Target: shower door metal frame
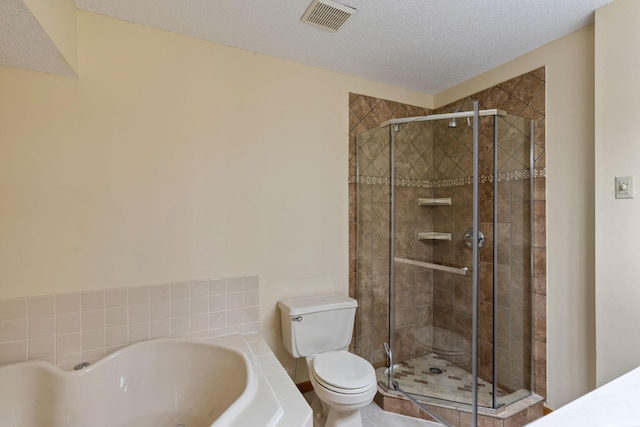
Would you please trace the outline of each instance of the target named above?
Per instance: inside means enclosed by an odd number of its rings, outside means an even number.
[[[472,427],[477,427],[478,411],[478,344],[479,304],[479,242],[478,238],[479,234],[479,149],[479,104],[477,100],[474,101],[473,153],[473,245],[473,256],[472,279],[473,293],[472,298],[473,302],[472,313]]]
[[[397,381],[393,380],[395,337],[395,243],[395,146],[396,134],[400,129],[400,125],[412,122],[442,120],[456,118],[473,118],[473,236],[479,236],[479,128],[480,117],[493,116],[494,146],[494,242],[496,242],[497,200],[496,194],[498,177],[497,164],[498,151],[497,146],[497,117],[505,117],[507,112],[500,110],[479,110],[478,100],[474,100],[474,111],[450,113],[390,120],[383,123],[379,127],[389,126],[390,132],[390,250],[389,271],[389,348],[387,352],[389,362],[386,387],[402,394],[443,425],[448,426],[446,422],[418,401],[410,394],[402,390]],[[473,427],[477,427],[478,401],[478,338],[479,304],[479,240],[474,237],[472,245],[473,252],[472,279],[472,305],[472,402],[471,406],[473,419],[472,423]],[[492,408],[496,408],[496,368],[495,346],[494,344],[493,354],[494,372]],[[495,313],[493,331],[495,344]],[[424,267],[429,268],[428,263],[419,263]],[[494,270],[494,299],[496,283]],[[494,244],[494,256],[498,246]]]

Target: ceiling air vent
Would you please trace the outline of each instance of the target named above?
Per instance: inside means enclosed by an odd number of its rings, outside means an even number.
[[[330,0],[313,0],[312,2],[300,20],[332,31],[336,31],[350,18],[352,14],[356,12],[356,9],[344,5]]]

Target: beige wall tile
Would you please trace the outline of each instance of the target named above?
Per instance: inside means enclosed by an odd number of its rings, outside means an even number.
[[[102,348],[103,350],[105,347],[105,329],[95,329],[97,330],[83,331],[81,337],[82,343],[81,347],[82,351],[98,349]]]
[[[134,287],[128,288],[128,305],[141,304],[149,304],[150,293],[149,286],[141,286],[139,287]]]
[[[28,360],[27,359],[27,343],[26,339],[21,341],[16,341],[5,343],[0,343],[0,365],[10,363],[14,363]]]
[[[209,284],[208,280],[200,280],[196,281],[190,281],[190,298],[205,296],[209,294]]]
[[[1,321],[0,324],[0,343],[4,343],[12,341],[18,341],[27,339],[27,319],[21,319],[17,320]]]
[[[75,332],[79,332],[81,329],[81,312],[75,312],[71,313],[60,314],[56,315],[55,319],[56,325],[56,334],[66,334]]]
[[[12,320],[0,320],[0,342],[7,351],[1,364],[35,358],[43,360],[49,359],[60,366],[70,368],[82,358],[94,358],[116,350],[129,343],[155,338],[170,336],[199,339],[236,332],[249,333],[260,331],[258,276],[232,277],[232,288],[240,290],[227,298],[227,279],[204,279],[181,283],[80,292],[7,300],[0,300],[0,308],[4,309],[1,315]],[[227,305],[228,298],[234,308],[229,313]],[[187,296],[182,299],[169,299],[172,295],[176,297]]]
[[[190,303],[189,299],[182,299],[178,300],[172,299],[171,302],[171,318],[177,317],[181,317],[190,315]]]
[[[128,323],[128,309],[125,305],[121,307],[106,308],[106,327],[112,327],[116,326],[125,325]]]
[[[77,312],[81,311],[81,293],[77,292],[73,293],[59,294],[55,295],[55,313],[58,314]]]
[[[81,350],[81,335],[78,331],[78,333],[62,334],[56,334],[56,356],[74,353],[79,353]],[[57,360],[55,364],[59,364]]]
[[[171,318],[171,336],[178,336],[188,334],[190,326],[189,323],[190,321],[189,317],[183,317]]]
[[[53,336],[48,336],[43,338],[31,339],[28,342],[28,359],[33,360],[47,358],[51,358],[55,356],[54,347],[55,340]]]
[[[208,330],[209,324],[209,313],[203,314],[191,315],[190,328],[191,332],[199,332],[203,331]]]
[[[116,327],[112,327],[106,328],[106,348],[122,345],[126,345],[128,342],[128,326],[118,326]]]
[[[248,291],[257,291],[259,288],[259,276],[254,275],[252,276],[247,276],[243,277],[243,288],[245,292]]]
[[[218,279],[214,279],[210,280],[210,294],[214,295],[215,294],[226,294],[227,290],[226,279],[220,278]]]
[[[129,325],[129,343],[133,343],[150,339],[150,325],[148,321],[144,323],[132,324]]]
[[[105,307],[105,290],[98,290],[96,291],[82,292],[81,297],[82,311],[86,311],[104,309]]]
[[[166,301],[171,299],[171,286],[168,284],[163,284],[157,285],[150,286],[150,302]]]
[[[41,338],[47,336],[53,336],[55,332],[55,323],[54,316],[42,316],[40,317],[29,318],[28,323],[28,335],[29,339]]]
[[[27,317],[27,298],[18,298],[16,299],[0,300],[0,321],[7,320],[13,320],[22,319]]]
[[[127,305],[127,289],[109,289],[105,291],[106,308],[121,307]]]
[[[83,311],[81,316],[82,328],[83,331],[104,328],[105,326],[105,312],[104,308],[99,310],[87,311]]]
[[[170,301],[161,301],[159,302],[151,303],[150,308],[150,320],[155,321],[163,319],[169,319],[171,316],[171,312],[170,307],[171,309]]]
[[[240,292],[244,291],[244,285],[243,278],[241,277],[233,277],[231,278],[227,278],[227,292],[230,293]]]
[[[29,317],[46,316],[54,314],[55,306],[55,298],[52,294],[47,296],[35,297],[28,297],[28,313]]]
[[[158,338],[171,336],[171,319],[162,319],[164,320],[150,321],[150,328],[151,338]]]
[[[179,283],[171,283],[171,298],[172,300],[189,298],[189,284],[185,282]]]
[[[198,297],[194,297],[190,298],[190,313],[193,315],[207,313],[209,310],[209,296],[200,296]]]
[[[129,325],[144,322],[149,322],[150,318],[149,309],[149,303],[145,304],[128,305],[128,321]]]

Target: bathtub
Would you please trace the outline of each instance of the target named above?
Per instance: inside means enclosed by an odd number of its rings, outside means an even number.
[[[64,371],[47,362],[24,362],[0,368],[0,427],[175,427],[181,425],[185,427],[247,427],[269,427],[275,425],[284,412],[243,336],[237,334],[204,341],[164,339],[141,342],[124,348],[79,371]]]

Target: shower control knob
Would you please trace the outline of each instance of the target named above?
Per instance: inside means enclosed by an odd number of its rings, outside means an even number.
[[[473,246],[473,228],[468,228],[465,232],[463,236],[463,240],[466,246],[470,248],[474,247]],[[478,248],[482,248],[485,242],[485,238],[484,234],[480,231],[478,229]]]

